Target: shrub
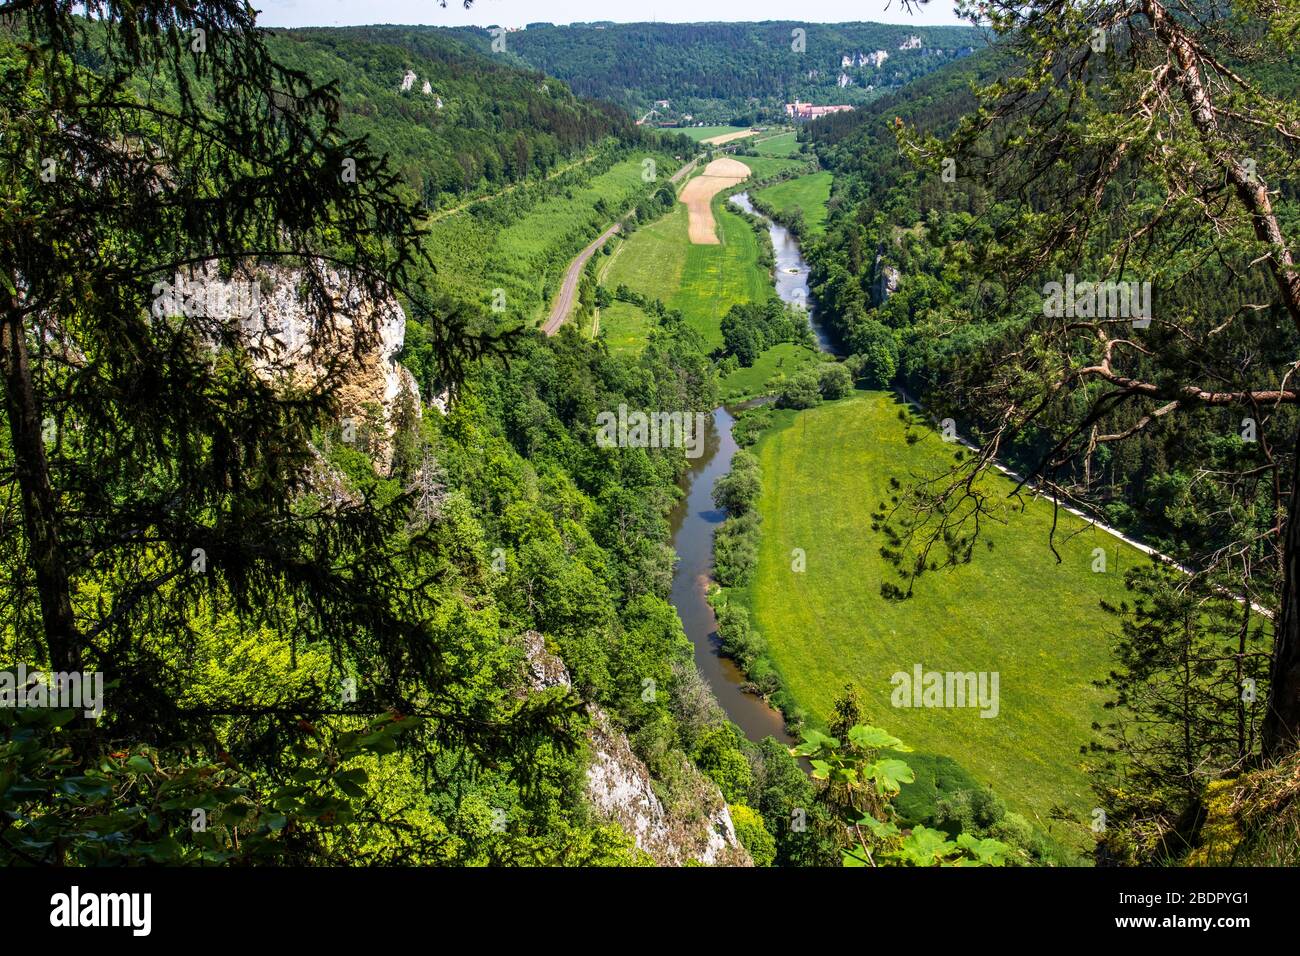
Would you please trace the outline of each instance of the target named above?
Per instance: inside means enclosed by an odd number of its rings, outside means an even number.
[[[757,501],[761,490],[761,480],[757,458],[749,452],[737,451],[732,459],[730,472],[716,480],[713,490],[713,501],[716,507],[724,509],[732,516],[739,516],[749,512]]]
[[[899,347],[893,332],[881,323],[873,319],[866,319],[852,329],[848,343],[854,354],[854,364],[859,378],[867,387],[885,388],[891,384],[898,371],[899,359]]]
[[[818,385],[820,393],[824,399],[832,400],[844,397],[852,389],[852,377],[848,368],[839,363],[825,365],[820,371],[818,378]]]
[[[749,853],[756,866],[765,867],[773,865],[776,854],[776,841],[768,831],[761,816],[748,806],[741,804],[734,804],[729,808],[737,837]]]
[[[778,404],[783,407],[797,409],[805,409],[813,407],[822,402],[817,373],[811,370],[807,370],[794,377],[789,383],[780,397]]]
[[[746,608],[734,602],[721,603],[717,613],[718,631],[724,653],[735,660],[746,670],[766,652],[766,646],[759,632],[752,628]]]
[[[714,543],[715,575],[719,583],[725,587],[743,586],[749,582],[757,561],[758,532],[758,514],[751,511],[741,516],[729,518],[715,531]]]
[[[696,765],[717,784],[728,803],[742,802],[748,798],[753,785],[753,774],[749,761],[739,749],[741,740],[733,725],[728,723],[716,726],[704,735],[694,757]]]

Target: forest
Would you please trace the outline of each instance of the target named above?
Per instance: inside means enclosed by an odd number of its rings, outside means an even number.
[[[266,29],[240,0],[70,4],[0,4],[0,389],[0,860],[7,868],[224,867],[1194,867],[1300,865],[1300,421],[1294,376],[1300,344],[1298,3],[1141,1],[1129,6],[989,1],[960,28],[867,23],[529,24],[523,31],[415,26]],[[711,422],[698,446],[595,441],[594,424],[624,408]],[[662,99],[671,122],[736,123],[741,140],[711,145],[640,120]],[[1004,694],[981,708],[922,698],[921,675],[951,665],[949,685]],[[793,98],[856,107],[803,125],[784,120]],[[916,673],[916,703],[886,705],[891,677]],[[1116,314],[1105,290],[1133,286],[1146,306]],[[721,186],[690,207],[681,190],[710,179]]]
[[[506,35],[504,55],[566,81],[578,94],[616,103],[641,116],[660,100],[670,100],[667,116],[678,121],[687,113],[699,121],[771,122],[784,116],[784,104],[797,99],[819,103],[864,103],[983,46],[986,41],[975,29],[963,26],[922,27],[869,23],[831,24],[773,21],[761,23],[662,23],[535,25]],[[487,52],[492,48],[492,34],[482,29],[460,28],[452,31]],[[879,50],[888,54],[883,60],[867,60]],[[904,48],[913,36],[922,43]]]
[[[1092,517],[1140,538],[1193,574],[1193,586],[1159,566],[1129,570],[1130,596],[1108,607],[1123,624],[1114,649],[1124,663],[1104,681],[1118,708],[1091,746],[1098,758],[1096,789],[1111,810],[1100,858],[1131,863],[1185,855],[1190,820],[1234,774],[1290,747],[1289,719],[1253,706],[1253,688],[1271,658],[1274,682],[1286,673],[1294,576],[1280,529],[1288,519],[1297,423],[1287,382],[1297,343],[1286,240],[1268,247],[1262,222],[1293,231],[1297,213],[1292,129],[1297,91],[1294,35],[1281,19],[1241,23],[1215,4],[1164,13],[1147,3],[1140,14],[1074,18],[1051,4],[1024,17],[998,5],[1004,42],[863,109],[812,123],[806,132],[822,162],[836,174],[826,237],[811,242],[814,292],[847,349],[859,356],[866,380],[918,398],[935,422],[949,416],[981,446],[982,454],[954,471],[954,484],[925,487],[894,527],[899,580],[910,587],[925,570],[914,550],[937,546],[939,564],[968,561],[985,502],[957,486],[994,454]],[[1186,96],[1245,96],[1242,112],[1226,108],[1212,135],[1173,92],[1163,94],[1159,123],[1145,123],[1129,82],[1190,29],[1214,88],[1202,95],[1190,74],[1179,74]],[[1148,323],[1109,313],[1078,311],[1053,326],[1043,296],[1054,276],[1138,279],[1149,283],[1156,318]],[[1177,706],[1167,696],[1175,660],[1196,663],[1181,684],[1190,696]],[[1250,156],[1248,169],[1272,166],[1235,188],[1232,156]],[[1252,135],[1252,117],[1265,115],[1281,141]],[[1185,146],[1177,159],[1160,145],[1169,135]],[[1047,30],[1044,18],[1063,16],[1057,35]]]

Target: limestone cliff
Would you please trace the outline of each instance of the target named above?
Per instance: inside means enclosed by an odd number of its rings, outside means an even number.
[[[318,299],[309,303],[303,270],[271,266],[243,267],[224,280],[211,265],[155,285],[154,316],[184,316],[195,323],[214,344],[231,335],[241,337],[259,373],[269,380],[291,382],[300,386],[330,387],[338,403],[340,419],[364,420],[373,408],[381,412],[386,435],[391,436],[402,391],[406,388],[419,395],[413,376],[395,360],[405,338],[406,316],[400,304],[390,296],[378,302],[338,270],[316,272]],[[386,467],[387,448],[378,448],[377,467]]]
[[[752,866],[752,861],[736,835],[730,812],[718,788],[687,761],[683,769],[697,797],[691,812],[668,811],[654,790],[649,770],[633,751],[625,734],[613,725],[606,713],[594,704],[587,705],[593,724],[587,735],[592,759],[587,769],[586,799],[603,819],[617,823],[660,865],[679,866],[692,861],[715,866]],[[524,634],[529,686],[535,691],[555,686],[572,687],[564,662],[545,650],[543,637],[533,630]]]
[[[872,277],[870,289],[870,303],[873,308],[881,305],[898,290],[901,277],[897,269],[885,261],[885,248],[882,243],[873,264]]]

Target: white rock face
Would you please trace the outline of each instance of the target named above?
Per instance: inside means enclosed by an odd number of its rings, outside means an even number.
[[[700,797],[701,817],[683,820],[668,812],[654,790],[649,770],[633,751],[624,733],[613,726],[605,712],[593,703],[587,707],[594,724],[588,734],[593,758],[587,770],[587,798],[602,818],[619,824],[659,865],[679,866],[693,860],[708,865],[752,866],[752,860],[738,840],[729,810],[717,787],[688,763],[683,768],[686,776],[695,780]],[[529,668],[528,685],[535,691],[557,686],[572,687],[571,680],[562,661],[545,650],[543,635],[531,630],[522,635]]]
[[[889,53],[884,50],[877,50],[866,57],[866,63],[875,68],[880,68],[889,57]]]
[[[363,416],[368,405],[381,406],[389,435],[395,428],[395,413],[404,387],[419,395],[413,376],[395,360],[404,343],[406,316],[399,303],[391,297],[376,303],[361,287],[333,269],[319,274],[328,303],[323,313],[309,308],[302,295],[305,275],[301,270],[264,266],[239,270],[230,280],[222,280],[214,265],[175,276],[172,282],[156,284],[153,313],[156,318],[184,315],[195,321],[215,345],[221,334],[239,336],[247,346],[255,368],[266,380],[333,387],[342,416]],[[381,449],[380,464],[387,466]]]
[[[411,89],[417,77],[416,73],[408,69],[403,76],[400,87],[400,91],[405,92]]]
[[[921,38],[915,35],[909,35],[898,47],[899,50],[903,50],[920,49],[923,44]]]
[[[873,307],[877,307],[882,304],[897,291],[901,277],[897,269],[884,261],[883,249],[877,253],[873,266],[874,280],[872,284],[870,300]]]
[[[393,411],[404,384],[414,379],[395,360],[404,343],[406,316],[401,306],[392,298],[377,303],[367,297],[360,287],[341,278],[337,272],[329,271],[323,279],[332,301],[332,316],[328,328],[313,328],[314,321],[298,294],[299,273],[280,273],[269,297],[264,297],[260,314],[241,323],[249,341],[283,342],[282,348],[269,348],[267,357],[258,364],[267,369],[289,366],[294,374],[306,376],[314,380],[330,372],[332,363],[341,363],[341,405],[357,412],[367,401],[383,405],[391,431]]]
[[[431,83],[427,80],[425,80],[422,85],[422,89],[421,91],[423,95],[428,96],[432,94],[432,88]]]
[[[638,847],[646,851],[661,865],[681,866],[692,860],[708,865],[752,865],[747,852],[740,846],[729,811],[721,795],[710,781],[703,780],[700,788],[703,820],[687,821],[673,818],[665,809],[652,787],[649,771],[632,750],[625,735],[612,727],[603,711],[593,705],[588,709],[595,722],[590,734],[593,757],[587,773],[587,796],[602,817],[617,822],[634,837]]]

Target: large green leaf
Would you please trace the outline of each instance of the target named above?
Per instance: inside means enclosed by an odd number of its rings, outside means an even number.
[[[971,854],[978,863],[991,866],[1001,866],[1005,864],[1006,858],[1010,851],[1010,846],[991,838],[977,838],[963,832],[957,839],[957,846]]]
[[[877,787],[882,793],[893,794],[898,793],[903,783],[912,783],[915,779],[915,774],[911,767],[904,761],[893,758],[885,758],[864,766],[863,770],[864,776],[874,781]]]
[[[957,846],[948,840],[945,833],[922,826],[917,826],[905,837],[897,855],[907,862],[917,866],[934,866],[957,850]]]
[[[835,738],[816,730],[805,730],[802,734],[805,742],[791,749],[791,753],[800,756],[808,756],[818,752],[824,747],[828,749],[838,748],[840,742]]]
[[[867,725],[855,725],[848,733],[849,740],[855,745],[864,749],[890,749],[900,752],[911,752],[912,748],[894,736],[883,729]]]
[[[877,839],[889,839],[898,835],[899,831],[897,826],[891,822],[883,822],[868,813],[856,822],[860,826],[866,826]]]

